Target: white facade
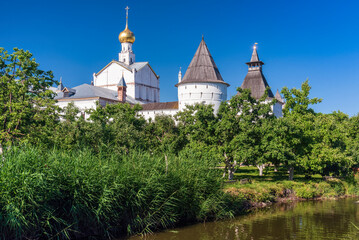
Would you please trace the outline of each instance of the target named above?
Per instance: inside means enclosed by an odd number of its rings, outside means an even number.
[[[283,104],[278,102],[273,105],[271,107],[273,114],[278,118],[283,117],[283,113],[282,110]]]
[[[135,55],[132,50],[132,43],[124,42],[125,43],[121,43],[122,50],[121,51],[119,54],[119,61],[122,62],[127,63],[125,64],[130,65],[135,62]]]
[[[186,108],[186,105],[193,105],[196,103],[202,103],[214,105],[213,106],[216,114],[218,111],[219,107],[222,102],[227,100],[227,85],[222,83],[213,83],[207,82],[209,83],[183,83],[178,86],[178,90],[179,110],[181,111]]]
[[[177,114],[179,110],[177,109],[161,109],[157,110],[143,110],[138,113],[140,114],[147,120],[151,119],[154,120],[156,116],[161,115],[168,115],[173,117]]]
[[[94,86],[106,88],[117,92],[117,85],[122,77],[123,75],[127,88],[127,95],[136,100],[142,103],[159,102],[160,100],[159,78],[154,72],[150,66],[147,62],[134,63],[129,66],[121,62],[117,61],[112,61],[103,69],[98,73],[94,75]]]

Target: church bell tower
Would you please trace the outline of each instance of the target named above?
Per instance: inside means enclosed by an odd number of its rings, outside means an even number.
[[[128,65],[130,65],[135,62],[135,54],[133,53],[132,46],[135,40],[135,36],[133,32],[128,29],[128,12],[129,8],[128,6],[124,9],[126,9],[126,26],[124,30],[119,34],[119,40],[121,44],[121,51],[119,54],[119,61],[124,63]]]

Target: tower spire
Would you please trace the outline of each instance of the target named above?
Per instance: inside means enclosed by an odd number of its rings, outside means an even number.
[[[180,83],[182,79],[182,76],[181,67],[180,67],[178,75],[178,83]]]
[[[126,9],[126,29],[128,29],[128,12],[129,8],[127,5],[125,9]]]
[[[251,59],[251,62],[258,62],[259,60],[259,59],[257,51],[257,47],[258,43],[255,43],[253,47],[253,51]]]

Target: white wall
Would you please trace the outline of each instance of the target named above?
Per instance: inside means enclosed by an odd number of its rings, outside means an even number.
[[[138,99],[142,99],[144,103],[145,102],[158,102],[160,101],[159,96],[159,80],[148,65],[145,66],[135,73],[135,79],[136,87],[138,90],[136,89],[136,98]]]
[[[282,104],[277,102],[278,103],[276,103],[271,107],[274,114],[277,118],[282,117],[283,117],[282,108]]]
[[[126,93],[133,98],[135,98],[134,76],[134,73],[116,63],[112,63],[97,76],[94,82],[94,86],[102,87],[116,91],[117,91],[117,85],[122,77],[123,76],[125,80],[127,87]]]
[[[139,100],[143,103],[158,102],[160,101],[159,86],[159,80],[156,76],[151,69],[148,64],[146,65],[138,71],[130,71],[116,63],[112,63],[97,76],[94,81],[94,86],[102,87],[116,91],[117,91],[117,85],[121,78],[124,77],[127,88],[127,95],[135,99]]]
[[[215,112],[217,112],[221,103],[222,102],[227,100],[227,85],[220,83],[183,83],[178,86],[179,111],[181,111],[188,105],[192,105],[196,103],[201,103],[210,104],[214,105]]]
[[[178,109],[167,109],[163,110],[155,110],[143,111],[145,110],[139,111],[139,115],[140,114],[147,120],[151,119],[154,120],[156,115],[167,115],[174,116],[178,111]]]

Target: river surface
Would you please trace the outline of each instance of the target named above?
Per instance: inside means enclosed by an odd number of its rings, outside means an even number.
[[[257,210],[245,216],[240,216],[230,220],[204,223],[173,229],[143,237],[133,237],[129,240],[138,240],[142,239],[151,240],[244,240],[249,239],[253,240],[294,239],[304,239],[308,240],[317,239],[328,239],[332,240],[349,239],[359,239],[359,208],[358,199],[348,198],[347,199],[297,202],[288,204],[276,204],[268,208]],[[358,226],[357,230],[353,224]]]

